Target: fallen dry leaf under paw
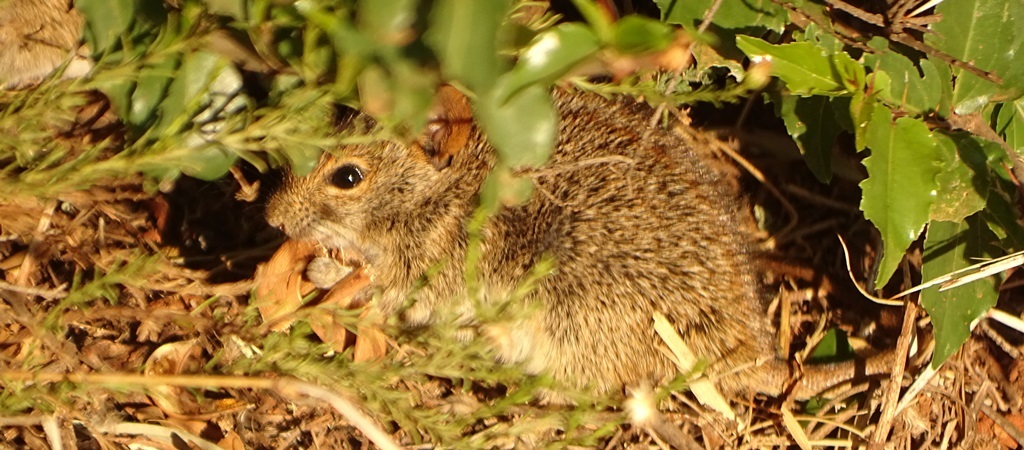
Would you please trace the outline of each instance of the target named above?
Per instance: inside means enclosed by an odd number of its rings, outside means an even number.
[[[269,261],[257,270],[255,294],[257,305],[264,322],[272,323],[271,330],[280,331],[288,329],[294,319],[288,316],[299,317],[296,313],[303,307],[302,299],[315,289],[312,283],[304,277],[306,266],[316,257],[315,244],[290,240],[282,245]],[[378,359],[386,353],[386,337],[379,327],[380,320],[368,321],[372,310],[367,308],[360,313],[361,321],[355,337],[341,324],[333,314],[308,314],[306,317],[317,336],[339,353],[354,344],[354,360],[358,362]],[[354,299],[370,284],[370,278],[364,265],[355,269],[319,298],[309,303],[311,308],[330,306],[353,309],[365,306]]]
[[[302,305],[302,298],[310,293],[315,289],[311,282],[302,280],[305,268],[315,255],[315,244],[307,242],[287,240],[267,262],[256,270],[254,298],[262,319],[266,323],[276,322],[271,326],[271,331],[284,331],[290,327],[292,320],[283,318],[296,312]]]

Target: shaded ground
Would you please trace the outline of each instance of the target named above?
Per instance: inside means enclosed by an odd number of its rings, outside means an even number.
[[[525,379],[513,369],[493,364],[479,345],[445,341],[441,332],[398,333],[385,322],[388,352],[381,358],[355,363],[339,344],[352,337],[326,337],[315,329],[317,321],[329,316],[336,329],[356,329],[370,319],[330,304],[289,311],[298,320],[285,329],[280,319],[267,322],[249,302],[257,265],[270,259],[282,238],[261,219],[260,197],[244,202],[250,183],[274,178],[242,169],[233,178],[210,184],[182,178],[169,193],[146,192],[140,180],[116,180],[50,202],[23,197],[0,199],[0,359],[2,448],[128,448],[134,444],[163,448],[203,448],[203,441],[231,449],[318,448],[369,448],[365,430],[351,425],[351,415],[337,412],[349,400],[380,424],[400,444],[416,447],[509,448],[551,444],[606,448],[664,446],[640,426],[628,424],[616,399],[600,399],[595,407],[568,408],[540,405],[529,394],[545,381]],[[880,347],[895,346],[905,317],[899,308],[882,308],[861,297],[846,278],[836,232],[851,242],[857,280],[866,279],[876,239],[857,211],[854,181],[838,181],[828,188],[817,183],[791,154],[767,144],[775,153],[746,152],[796,211],[796,223],[784,234],[772,234],[780,261],[775,271],[780,294],[771,311],[784,319],[789,353],[796,353],[833,324]],[[887,448],[1020,448],[1024,386],[1020,336],[982,324],[975,336],[891,422]],[[867,394],[842,393],[838,409],[824,408],[812,419],[814,409],[773,399],[739,399],[739,427],[712,413],[697,412],[690,396],[679,391],[662,401],[665,423],[709,448],[794,446],[797,442],[785,417],[800,417],[811,441],[839,446],[869,439],[884,413],[895,405],[879,401],[884,389]],[[790,222],[784,207],[757,182],[748,181],[755,202],[773,212],[766,226],[775,233]],[[1019,292],[1007,290],[1000,306],[1019,313]],[[904,272],[914,279],[914,257]],[[326,391],[288,380],[308,380]],[[917,321],[923,336],[927,336],[928,324]]]

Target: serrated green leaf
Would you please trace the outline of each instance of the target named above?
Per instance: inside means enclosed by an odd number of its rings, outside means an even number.
[[[858,92],[864,87],[866,74],[862,64],[854,60],[846,52],[841,52],[830,55],[830,60],[833,69],[847,92]]]
[[[936,6],[936,12],[944,18],[930,28],[936,33],[925,33],[925,42],[935,48],[961,60],[971,62],[980,69],[992,72],[1003,79],[1003,85],[999,86],[962,69],[954,68],[953,73],[956,79],[952,94],[952,105],[957,112],[963,114],[975,112],[984,107],[995,96],[1004,96],[1014,100],[1024,94],[1024,65],[1019,63],[1019,49],[1024,48],[1024,2],[999,0],[947,0]]]
[[[527,86],[538,84],[546,85],[567,72],[582,60],[596,52],[600,47],[600,42],[595,34],[587,27],[577,23],[565,23],[539,34],[523,53],[515,67],[503,76],[501,84],[497,87],[495,97],[498,102],[503,102]]]
[[[876,280],[876,286],[884,286],[895,271],[909,245],[919,236],[927,221],[930,208],[935,199],[939,169],[941,160],[936,149],[936,143],[926,125],[921,121],[906,117],[893,121],[891,110],[880,104],[875,106],[871,119],[867,124],[866,140],[872,155],[863,160],[868,172],[868,178],[860,184],[863,194],[861,208],[866,218],[872,222],[881,233],[883,244],[882,258]]]
[[[723,55],[716,49],[710,45],[702,44],[696,44],[691,50],[696,63],[695,68],[698,73],[703,73],[713,67],[721,67],[727,69],[728,75],[734,77],[739,81],[743,81],[746,74],[742,64],[736,59],[730,58]]]
[[[964,133],[950,135],[935,133],[936,147],[942,158],[942,170],[937,177],[938,187],[936,199],[930,213],[930,220],[937,221],[960,222],[984,208],[991,183],[986,160],[986,152],[982,147],[984,142]]]
[[[879,107],[883,107],[877,97],[877,91],[872,90],[868,93],[862,92],[857,92],[851,97],[849,118],[851,119],[853,131],[855,138],[855,147],[858,152],[866,149],[868,145],[867,133],[869,129],[868,125],[875,111]],[[869,77],[868,85],[871,85],[871,80],[875,77]]]
[[[934,328],[935,348],[931,366],[936,369],[950,356],[957,351],[970,335],[971,323],[995,305],[998,295],[999,276],[989,276],[958,287],[940,292],[937,288],[926,289],[921,294],[921,303],[930,316]],[[995,256],[991,244],[995,239],[976,214],[961,222],[936,221],[929,224],[924,250],[922,278],[928,280],[976,264],[980,259]]]
[[[496,98],[496,92],[504,90],[499,86],[489,95],[481,99],[478,110],[478,116],[484,129],[502,161],[511,167],[540,165],[548,159],[554,145],[557,134],[557,116],[547,87],[535,84],[523,89],[503,102]],[[508,78],[504,76],[498,83],[507,82]]]
[[[733,29],[762,28],[780,33],[783,27],[789,22],[786,10],[777,4],[768,0],[758,0],[740,1],[722,1],[711,22],[722,28]],[[680,24],[686,27],[696,27],[702,22],[706,11],[714,4],[714,0],[654,0],[660,10],[662,19],[668,23]]]
[[[429,18],[430,26],[424,39],[437,54],[446,77],[461,81],[474,91],[480,93],[487,91],[494,83],[500,73],[504,71],[504,63],[498,53],[497,35],[510,3],[506,0],[479,1],[475,0],[439,0],[435,5]]]
[[[840,130],[840,126],[836,121],[829,98],[824,96],[801,97],[789,95],[783,97],[778,109],[778,113],[783,119],[789,134],[795,141],[812,173],[821,181],[826,183],[830,181],[832,176],[831,158],[834,142]]]
[[[791,92],[798,95],[846,95],[858,92],[859,88],[851,90],[851,86],[862,84],[865,77],[863,67],[847,55],[824,55],[821,49],[810,43],[805,42],[779,45],[772,45],[760,39],[742,35],[736,37],[736,44],[750,59],[769,59],[772,64],[772,74],[780,78]]]
[[[119,42],[121,34],[125,32],[132,23],[134,18],[136,4],[134,0],[75,0],[75,6],[82,14],[85,19],[85,38],[92,51],[93,55],[100,55],[114,44]]]
[[[672,27],[662,22],[636,15],[628,15],[614,23],[612,44],[621,51],[632,53],[637,53],[663,50],[671,44],[675,38],[675,33]]]
[[[802,39],[795,39],[798,41],[805,41],[813,43],[827,54],[834,54],[843,51],[844,47],[844,43],[839,39],[835,35],[832,31],[823,31],[816,23],[809,23],[800,35],[802,35]],[[805,11],[808,6],[817,5],[813,3],[805,3],[804,7],[801,11]],[[830,24],[830,20],[823,20],[818,23]],[[819,16],[825,18],[824,13]]]
[[[952,112],[952,103],[953,99],[952,92],[953,85],[951,67],[947,64],[943,62],[935,62],[929,59],[921,62],[921,67],[924,74],[925,85],[923,89],[933,90],[939,92],[938,100],[939,104],[934,108],[935,113],[944,118],[949,116]]]
[[[880,37],[875,37],[868,44],[876,51],[864,54],[864,66],[871,67],[874,73],[885,72],[888,76],[888,84],[886,89],[879,91],[880,95],[887,101],[903,110],[913,114],[922,114],[937,111],[942,103],[940,99],[943,94],[942,83],[949,82],[948,78],[943,79],[934,65],[930,60],[924,59],[919,61],[920,69],[925,75],[921,75],[917,66],[906,57],[890,50],[888,42]]]

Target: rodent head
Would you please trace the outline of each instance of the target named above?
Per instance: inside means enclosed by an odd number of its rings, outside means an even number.
[[[355,249],[371,260],[386,249],[380,248],[391,239],[415,239],[415,236],[390,236],[389,230],[404,231],[409,227],[422,228],[427,224],[414,224],[418,217],[425,219],[427,209],[438,207],[440,191],[447,183],[447,175],[430,164],[415,147],[392,142],[380,142],[343,148],[337,155],[325,155],[312,173],[303,177],[290,176],[281,189],[273,195],[267,207],[268,222],[281,229],[292,238],[316,242],[328,248]]]
[[[325,155],[312,173],[303,177],[289,176],[281,189],[272,196],[267,206],[267,221],[295,239],[318,242],[326,248],[357,249],[372,263],[380,257],[406,259],[422,247],[435,258],[444,256],[440,246],[450,245],[461,231],[462,222],[473,195],[489,165],[485,156],[482,161],[480,147],[484,141],[468,120],[470,112],[464,97],[451,87],[440,91],[438,104],[431,116],[431,122],[421,139],[409,144],[391,141],[380,141],[346,147],[333,154]],[[463,151],[464,147],[473,147],[474,151]]]

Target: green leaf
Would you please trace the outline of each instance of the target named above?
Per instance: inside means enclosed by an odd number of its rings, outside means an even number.
[[[85,38],[92,51],[93,55],[101,55],[109,48],[120,40],[120,36],[125,32],[132,23],[136,5],[134,0],[75,0],[75,8],[79,10],[85,19]]]
[[[831,328],[825,334],[819,342],[815,346],[809,358],[813,363],[823,363],[836,362],[850,359],[855,355],[849,342],[847,334],[842,330],[835,328]]]
[[[827,54],[834,54],[843,51],[844,43],[834,35],[834,32],[829,29],[823,31],[816,23],[809,23],[802,33],[802,39],[795,39],[798,41],[805,41],[810,42],[822,49]],[[818,23],[826,24],[826,26],[831,23],[829,20],[823,20]],[[806,12],[806,8],[812,4],[805,3],[803,11]],[[821,13],[820,18],[824,19],[825,15]]]
[[[480,193],[480,205],[483,213],[489,216],[497,212],[500,206],[521,204],[527,200],[535,187],[529,178],[517,177],[510,168],[506,166],[503,162],[499,161],[495,168],[490,172],[485,180]]]
[[[219,142],[216,133],[224,132],[227,126],[225,118],[236,113],[246,106],[246,98],[239,94],[241,87],[241,76],[227,60],[219,55],[203,51],[197,51],[184,56],[180,72],[169,87],[167,97],[161,105],[159,122],[152,129],[153,135],[170,140],[173,149],[168,154],[178,166],[171,166],[187,175],[206,180],[216,179],[223,175],[237,159],[237,154]],[[186,134],[181,132],[191,128]],[[170,171],[163,176],[171,176]]]
[[[604,10],[598,3],[591,0],[572,0],[572,3],[589,27],[591,27],[596,35],[599,36],[602,42],[609,42],[613,40],[612,22],[612,18],[607,15]]]
[[[935,141],[924,122],[906,117],[893,121],[889,109],[881,105],[876,105],[866,132],[867,145],[871,151],[871,156],[863,160],[868,172],[868,178],[860,184],[863,194],[861,208],[866,218],[872,222],[881,233],[883,244],[882,259],[876,281],[876,287],[885,285],[901,261],[905,251],[920,234],[927,220],[937,187],[936,177],[942,160],[937,152]]]
[[[630,53],[637,53],[663,50],[669,46],[675,38],[675,33],[673,28],[667,24],[637,15],[629,15],[614,23],[613,38],[612,44],[619,50]]]
[[[996,131],[1013,150],[1019,155],[1024,157],[1024,100],[1018,100],[1011,103],[1004,103],[1000,108],[997,116],[996,125]]]
[[[399,122],[407,124],[412,132],[420,130],[426,125],[428,112],[432,104],[436,93],[438,81],[434,73],[426,72],[420,66],[409,60],[401,58],[391,54],[388,60],[390,75],[387,79],[390,84],[388,91],[394,99],[390,120],[394,123]]]
[[[996,144],[983,141],[964,133],[949,135],[936,132],[935,137],[938,151],[942,158],[942,170],[937,177],[938,187],[937,196],[930,213],[930,221],[940,221],[959,222],[984,208],[992,181],[989,175],[986,152],[983,146]]]
[[[215,14],[224,15],[232,18],[238,21],[243,22],[248,19],[247,10],[247,4],[252,2],[247,2],[243,0],[204,0],[205,5],[209,11]]]
[[[767,0],[727,0],[722,2],[712,19],[713,23],[722,28],[731,29],[762,28],[780,33],[784,26],[789,23],[787,11],[774,2]],[[654,0],[660,10],[662,19],[668,23],[676,24],[696,28],[703,20],[705,13],[715,2],[714,0]]]
[[[957,351],[970,335],[971,323],[995,305],[998,295],[999,276],[989,276],[958,287],[940,292],[937,288],[925,289],[921,295],[921,304],[931,317],[935,338],[935,348],[931,366],[936,368]],[[996,239],[975,214],[964,221],[956,222],[935,221],[929,225],[923,254],[922,278],[928,280],[979,263],[978,258],[987,258],[995,255],[991,244]]]
[[[315,146],[305,145],[294,145],[287,146],[282,149],[286,158],[288,159],[290,171],[299,176],[303,176],[311,172],[318,163],[323,151]]]
[[[865,78],[864,67],[844,53],[833,55],[824,55],[821,49],[810,43],[805,42],[779,45],[773,45],[763,40],[747,36],[737,36],[736,44],[750,59],[769,59],[772,63],[773,74],[783,80],[791,92],[798,95],[846,95],[858,91]]]
[[[507,98],[516,94],[522,89],[533,84],[548,84],[566,73],[581,61],[595,52],[600,48],[600,42],[590,29],[577,23],[566,23],[539,34],[523,53],[515,67],[504,76],[495,96],[498,102],[504,102]]]
[[[478,115],[487,134],[502,161],[511,167],[540,165],[547,160],[553,148],[557,134],[557,115],[547,88],[540,85],[533,85],[521,90],[503,103],[497,98],[495,93],[502,90],[499,85],[490,95],[481,99],[478,110]],[[503,77],[498,83],[508,82],[508,77]]]
[[[846,52],[841,52],[830,55],[830,60],[833,69],[836,73],[837,77],[845,88],[846,92],[858,92],[865,86],[865,71],[864,67],[861,63],[854,60]]]
[[[724,68],[728,71],[728,75],[734,77],[739,80],[743,80],[746,74],[742,64],[736,59],[725,56],[711,45],[694,45],[691,51],[696,62],[695,68],[698,73],[702,73],[706,72],[713,67],[720,67]],[[737,55],[740,52],[736,51]]]
[[[509,6],[508,0],[479,1],[475,0],[439,0],[430,14],[430,26],[424,39],[437,54],[446,77],[464,82],[469,88],[478,93],[487,91],[494,83],[500,73],[504,71],[503,62],[498,53],[497,35]]]
[[[998,180],[990,190],[985,209],[982,211],[982,215],[991,231],[999,238],[1001,247],[1008,252],[1018,251],[1024,248],[1024,228],[1019,219],[1016,197],[1016,187],[1008,181]]]
[[[849,117],[855,138],[855,147],[858,152],[865,150],[868,146],[867,134],[870,129],[868,125],[876,109],[884,106],[879,102],[877,90],[872,89],[869,93],[858,91],[851,97]],[[869,77],[869,86],[873,78]]]
[[[144,66],[140,71],[138,81],[131,97],[131,105],[130,112],[125,119],[128,124],[137,127],[145,127],[154,117],[159,105],[164,99],[170,85],[176,74],[175,70],[180,62],[182,56],[177,53],[163,55],[155,64]]]
[[[875,37],[867,44],[876,51],[864,54],[864,66],[871,67],[874,73],[886,72],[889,82],[886,88],[878,93],[890,104],[898,107],[903,110],[916,115],[938,111],[942,103],[942,95],[949,92],[943,91],[943,85],[950,82],[949,76],[944,77],[930,60],[924,59],[919,61],[920,69],[908,58],[890,50],[888,41],[880,37]],[[950,99],[946,99],[947,105]]]
[[[192,118],[193,114],[201,107],[200,96],[205,93],[220,71],[230,66],[229,62],[219,55],[203,51],[186,54],[181,66],[168,89],[167,95],[160,107],[160,117],[152,131],[158,134],[165,133],[174,133],[186,126]]]
[[[977,67],[1002,77],[1004,84],[1000,86],[959,68],[952,69],[955,80],[952,104],[957,113],[964,114],[978,111],[996,96],[1004,96],[1014,100],[1024,94],[1024,65],[1020,64],[1019,50],[1024,47],[1024,2],[1000,0],[947,0],[936,6],[936,13],[942,15],[943,19],[932,26],[933,33],[925,33],[925,42],[935,48],[961,60],[971,62]]]
[[[132,103],[131,98],[135,88],[136,82],[131,79],[108,77],[104,77],[96,81],[96,89],[103,93],[110,102],[115,114],[119,117],[125,118],[130,116]],[[128,123],[133,124],[133,122]]]
[[[237,160],[237,155],[230,151],[219,145],[207,145],[190,150],[188,158],[183,159],[180,169],[183,174],[203,180],[209,181],[217,179],[224,175]]]
[[[315,79],[315,74],[329,72],[332,60],[337,59],[337,68],[335,72],[334,89],[341,98],[352,93],[359,74],[365,65],[365,60],[370,57],[377,47],[376,43],[358,31],[348,19],[347,15],[325,10],[314,2],[295,2],[296,11],[304,17],[306,21],[322,30],[330,40],[335,50],[333,55],[323,46],[319,44],[319,34],[312,30],[304,34],[302,68],[311,71],[306,76]]]
[[[783,119],[789,134],[796,142],[808,166],[817,179],[825,183],[829,182],[832,176],[831,157],[835,140],[841,130],[833,112],[830,98],[823,96],[801,97],[789,95],[783,97],[778,107],[778,113]]]
[[[419,0],[391,0],[387,1],[373,0],[360,0],[358,7],[358,22],[360,31],[378,41],[388,45],[403,45],[414,37],[412,27],[416,18],[416,9]]]

